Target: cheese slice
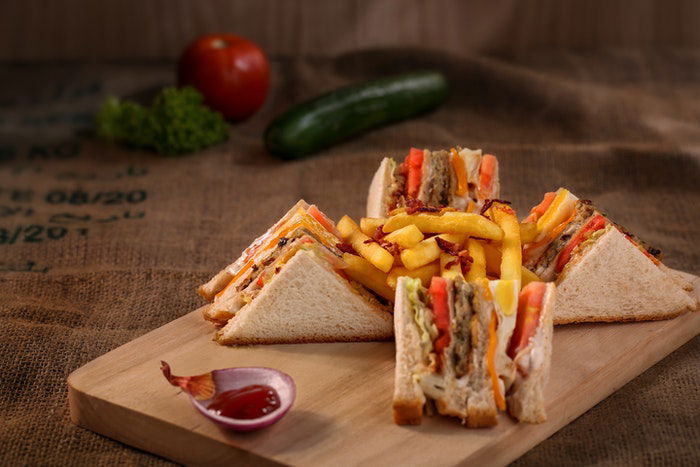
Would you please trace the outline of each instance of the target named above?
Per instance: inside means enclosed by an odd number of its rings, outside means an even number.
[[[493,297],[494,308],[497,318],[496,335],[497,339],[495,359],[495,368],[499,378],[503,380],[504,385],[507,390],[515,379],[515,367],[512,361],[506,353],[516,322],[517,315],[518,297],[520,289],[520,280],[493,280],[487,283]]]
[[[496,281],[491,281],[489,285],[491,289],[497,308],[502,314],[509,317],[517,312],[517,299],[519,291],[519,281],[515,280],[500,280]]]
[[[465,148],[459,151],[459,156],[463,159],[465,167],[467,180],[468,184],[478,185],[479,179],[479,168],[481,161],[482,153],[481,149],[474,150],[467,148]]]
[[[537,222],[537,230],[538,234],[535,241],[539,241],[546,237],[548,237],[551,231],[571,217],[572,213],[575,209],[575,203],[578,198],[567,190],[563,188],[559,188],[554,199],[548,208],[542,216]]]

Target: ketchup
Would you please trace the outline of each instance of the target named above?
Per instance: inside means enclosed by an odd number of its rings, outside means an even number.
[[[207,407],[207,409],[219,415],[236,419],[255,419],[267,415],[280,407],[280,400],[277,391],[271,386],[255,384],[219,393]]]

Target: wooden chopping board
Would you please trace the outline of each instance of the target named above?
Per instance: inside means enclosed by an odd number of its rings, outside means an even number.
[[[540,425],[518,424],[502,413],[497,427],[488,429],[465,429],[454,418],[424,417],[422,426],[397,426],[392,423],[391,407],[395,348],[392,342],[282,345],[239,347],[222,347],[211,340],[214,331],[197,310],[118,348],[74,371],[68,378],[71,418],[76,424],[125,443],[185,464],[257,464],[347,465],[370,464],[454,464],[463,462],[503,464],[513,461],[700,332],[700,312],[688,313],[672,320],[652,322],[555,326],[551,375],[546,391],[548,421]],[[170,364],[175,375],[193,375],[220,368],[240,366],[269,366],[291,374],[297,386],[297,399],[291,411],[280,422],[257,432],[241,433],[224,431],[194,410],[185,393],[169,384],[158,370],[162,359]],[[695,284],[694,298],[700,298],[700,277],[686,275]]]

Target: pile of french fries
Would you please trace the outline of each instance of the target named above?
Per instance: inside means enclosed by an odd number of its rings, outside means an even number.
[[[470,281],[486,278],[520,280],[523,286],[530,282],[539,280],[537,276],[522,266],[521,245],[532,241],[536,233],[536,225],[532,223],[519,223],[512,207],[500,202],[493,202],[483,214],[460,212],[447,208],[437,212],[421,212],[410,214],[403,207],[392,211],[388,218],[361,218],[359,226],[352,218],[345,216],[338,222],[337,227],[345,243],[352,247],[355,254],[347,252],[342,254],[347,267],[344,271],[348,276],[388,300],[393,301],[398,277],[407,276],[420,279],[424,286],[428,286],[433,275],[453,279],[457,277]]]

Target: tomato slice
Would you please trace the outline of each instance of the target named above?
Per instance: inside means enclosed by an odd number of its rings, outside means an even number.
[[[307,213],[316,219],[326,230],[334,235],[339,238],[343,238],[337,229],[334,222],[318,209],[316,205],[312,205],[307,209]]]
[[[434,276],[431,281],[429,292],[431,297],[434,322],[438,330],[438,336],[435,341],[434,348],[437,358],[437,371],[440,371],[442,363],[442,351],[450,344],[450,336],[449,331],[450,323],[448,302],[447,283],[446,279],[438,276]]]
[[[546,211],[549,207],[556,196],[556,192],[546,192],[541,203],[531,209],[530,213],[526,219],[522,222],[536,222]]]
[[[420,187],[422,176],[422,168],[424,156],[424,151],[415,148],[411,148],[408,156],[406,157],[405,164],[407,171],[406,194],[410,197],[417,198]]]
[[[482,158],[479,170],[479,188],[478,190],[482,197],[491,197],[493,189],[493,181],[497,167],[497,160],[495,156],[490,154],[485,154]]]
[[[451,162],[457,181],[457,188],[454,193],[459,196],[463,196],[467,193],[468,189],[468,185],[466,167],[463,158],[459,154],[455,148],[451,148]]]
[[[575,247],[581,243],[592,233],[605,227],[607,221],[605,217],[599,214],[597,214],[573,237],[560,253],[558,258],[555,270],[558,274],[562,271],[571,258],[571,254]]]
[[[546,284],[543,282],[529,282],[521,291],[519,295],[518,306],[518,312],[515,326],[507,353],[509,357],[514,358],[522,349],[526,347],[529,341],[536,331],[541,311],[542,304],[546,290]]]

